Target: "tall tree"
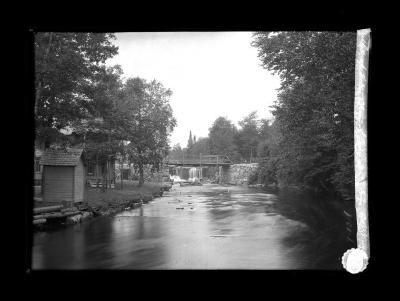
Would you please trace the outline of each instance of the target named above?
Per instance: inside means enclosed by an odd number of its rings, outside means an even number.
[[[224,117],[218,117],[214,122],[209,131],[209,142],[210,150],[211,154],[218,155],[227,155],[233,160],[237,160],[240,156],[234,143],[234,138],[237,132],[237,128],[235,126],[231,121]]]
[[[190,129],[190,132],[187,146],[188,150],[190,150],[194,143],[192,137],[192,133]]]
[[[106,68],[97,76],[92,88],[92,95],[95,100],[93,104],[91,114],[88,114],[86,118],[72,123],[71,126],[75,139],[74,144],[79,143],[83,144],[86,156],[90,160],[95,160],[101,167],[103,175],[103,183],[107,182],[106,181],[110,166],[109,163],[116,157],[116,153],[123,154],[124,147],[123,143],[126,138],[125,129],[127,125],[127,121],[125,118],[125,114],[120,104],[122,96],[122,82],[121,78],[122,72],[120,66],[116,66]],[[102,185],[104,191],[106,186]]]
[[[124,89],[123,106],[130,124],[126,130],[128,140],[132,142],[128,146],[128,153],[132,161],[139,171],[139,185],[142,185],[144,181],[144,170],[143,168],[145,164],[150,164],[157,169],[168,152],[168,137],[175,126],[176,122],[169,101],[172,91],[163,87],[161,83],[154,80],[150,82],[137,77],[128,79],[125,84]]]
[[[35,104],[36,138],[47,146],[61,135],[60,130],[70,125],[74,121],[84,118],[93,108],[92,85],[96,77],[104,71],[105,61],[118,53],[118,48],[112,44],[111,40],[115,38],[113,34],[97,33],[69,33],[41,32],[35,34],[35,79],[36,99]]]
[[[194,156],[198,157],[201,155],[199,154],[205,155],[209,155],[210,153],[210,144],[209,139],[207,136],[206,138],[200,137],[193,145],[191,149],[191,154]]]
[[[259,122],[257,119],[257,112],[255,111],[249,114],[249,115],[244,117],[239,123],[240,128],[237,133],[235,137],[235,143],[237,147],[238,151],[243,159],[249,160],[253,157],[257,157],[257,148],[259,141]]]

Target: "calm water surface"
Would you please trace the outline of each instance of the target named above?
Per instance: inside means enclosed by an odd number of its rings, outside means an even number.
[[[344,209],[351,214],[355,214],[351,204],[345,205],[341,203],[314,198],[291,191],[277,191],[236,186],[224,186],[213,184],[206,184],[202,186],[190,186],[182,187],[175,185],[171,191],[140,208],[126,211],[111,217],[105,216],[87,222],[51,232],[39,232],[34,234],[34,242],[32,252],[32,269],[39,269],[336,269],[341,268],[340,258],[346,250],[355,245],[348,239],[354,239],[354,235],[346,224]]]

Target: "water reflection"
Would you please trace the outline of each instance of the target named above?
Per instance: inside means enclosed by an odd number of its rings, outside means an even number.
[[[346,237],[346,223],[340,205],[320,199],[289,191],[274,191],[243,187],[224,187],[217,185],[175,187],[162,198],[157,199],[139,208],[123,212],[113,217],[104,217],[95,219],[89,222],[49,233],[36,233],[34,237],[33,264],[34,269],[157,269],[325,269],[340,268],[340,258],[345,250],[350,247]]]

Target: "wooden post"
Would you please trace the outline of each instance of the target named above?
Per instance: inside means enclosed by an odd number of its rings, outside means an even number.
[[[218,183],[220,183],[220,177],[219,162],[219,157],[217,154],[217,167],[218,179]]]
[[[120,168],[120,175],[121,187],[121,191],[123,188],[123,181],[122,177],[123,167],[123,158],[121,155]]]
[[[199,176],[199,180],[202,180],[202,153],[200,153],[200,169]]]

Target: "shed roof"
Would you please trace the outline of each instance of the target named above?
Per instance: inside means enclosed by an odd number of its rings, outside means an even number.
[[[42,156],[40,162],[40,164],[44,165],[59,166],[74,166],[78,165],[80,157],[82,156],[83,149],[78,149],[66,148],[68,149],[56,150],[50,149],[45,151]]]

